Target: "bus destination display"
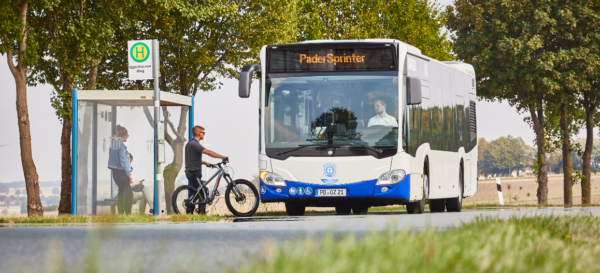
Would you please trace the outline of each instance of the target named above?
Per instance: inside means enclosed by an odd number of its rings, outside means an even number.
[[[269,73],[275,73],[312,72],[332,72],[355,71],[392,71],[397,70],[395,64],[393,47],[388,47],[384,48],[353,48],[349,49],[345,48],[341,49],[314,49],[270,50]]]

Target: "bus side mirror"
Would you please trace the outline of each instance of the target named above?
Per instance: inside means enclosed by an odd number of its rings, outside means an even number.
[[[407,77],[407,105],[416,105],[421,104],[422,100],[421,82],[422,81],[418,78]]]
[[[255,71],[259,73],[261,72],[261,66],[259,65],[248,65],[244,66],[241,72],[239,79],[239,97],[243,98],[247,98],[250,96],[250,92],[251,84],[254,74]]]

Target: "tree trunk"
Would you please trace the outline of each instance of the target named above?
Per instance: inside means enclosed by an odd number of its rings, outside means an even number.
[[[26,186],[27,196],[27,202],[28,216],[43,216],[43,206],[42,206],[39,194],[39,184],[37,170],[33,160],[32,153],[31,143],[30,124],[28,112],[27,95],[27,88],[26,77],[20,77],[20,79],[15,78],[16,86],[16,104],[18,119],[18,123],[20,142],[21,159]]]
[[[176,132],[177,134],[175,139],[168,137],[165,138],[172,149],[174,154],[173,161],[164,168],[163,178],[164,176],[164,182],[165,200],[167,211],[169,214],[173,213],[172,204],[172,196],[175,189],[175,181],[183,165],[183,156],[184,144],[186,140],[185,136],[185,132],[187,128],[188,114],[188,107],[181,107],[179,122]],[[168,118],[166,108],[163,108],[163,113],[165,113],[165,120],[166,126],[167,129],[167,125],[173,126],[173,123]]]
[[[596,105],[590,102],[589,96],[585,96],[583,105],[585,109],[586,140],[584,154],[583,152],[582,173],[584,176],[581,180],[582,200],[582,204],[591,204],[591,159],[593,148],[594,132],[593,134],[594,124],[594,117],[596,109]]]
[[[63,116],[61,138],[61,198],[59,204],[59,214],[68,214],[72,213],[71,208],[71,198],[72,194],[71,175],[72,170],[71,159],[71,136],[72,124],[71,115]],[[65,81],[63,81],[63,93],[65,92],[72,93],[73,83]],[[71,109],[72,102],[72,96],[70,101],[62,105],[63,109],[72,114],[72,112],[67,110]]]
[[[538,172],[537,177],[538,187],[537,192],[538,204],[548,204],[548,181],[546,165],[546,154],[544,125],[544,114],[543,109],[540,105],[540,109],[534,110],[534,108],[530,107],[531,118],[533,122],[534,126],[534,131],[536,135],[537,154],[538,164]]]
[[[61,136],[61,177],[62,175],[61,184],[61,197],[59,205],[59,214],[71,214],[71,170],[71,148],[70,144],[72,123],[70,119],[63,119],[63,124]]]
[[[563,170],[564,176],[563,175],[564,190],[564,204],[571,206],[573,205],[572,189],[573,185],[572,178],[572,168],[571,147],[569,131],[569,112],[568,105],[565,103],[561,104],[560,117],[560,125],[562,136],[562,142]]]
[[[30,124],[28,112],[27,95],[27,66],[25,62],[28,36],[27,21],[28,1],[23,1],[16,9],[18,12],[18,16],[23,26],[21,30],[21,40],[17,41],[18,46],[17,65],[15,66],[11,49],[8,50],[6,55],[9,68],[15,80],[16,90],[16,106],[18,121],[19,134],[21,157],[23,172],[25,180],[27,196],[27,206],[28,216],[43,216],[43,207],[39,195],[39,184],[37,170],[33,160],[31,142]],[[9,43],[8,39],[5,34],[5,42]]]

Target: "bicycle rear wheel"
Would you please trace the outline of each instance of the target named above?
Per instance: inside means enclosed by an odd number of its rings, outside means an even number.
[[[226,190],[225,197],[226,204],[228,208],[235,216],[240,217],[248,217],[253,215],[257,211],[259,203],[259,196],[258,192],[256,188],[251,182],[242,179],[234,180],[234,183],[228,185]]]
[[[196,194],[197,189],[191,186],[187,185],[182,185],[176,189],[173,195],[172,202],[173,209],[176,214],[184,213],[189,214],[193,214],[194,210],[196,206],[190,203],[198,202],[198,196],[194,194]],[[190,201],[190,196],[194,197]]]

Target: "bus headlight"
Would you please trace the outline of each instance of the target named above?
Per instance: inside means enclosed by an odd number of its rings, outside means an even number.
[[[403,170],[395,170],[384,173],[380,176],[376,184],[377,185],[387,185],[396,184],[403,180],[406,175],[405,171]]]
[[[264,183],[268,185],[275,186],[286,186],[286,184],[283,178],[279,175],[275,173],[264,171],[260,172],[260,177],[263,182]]]

